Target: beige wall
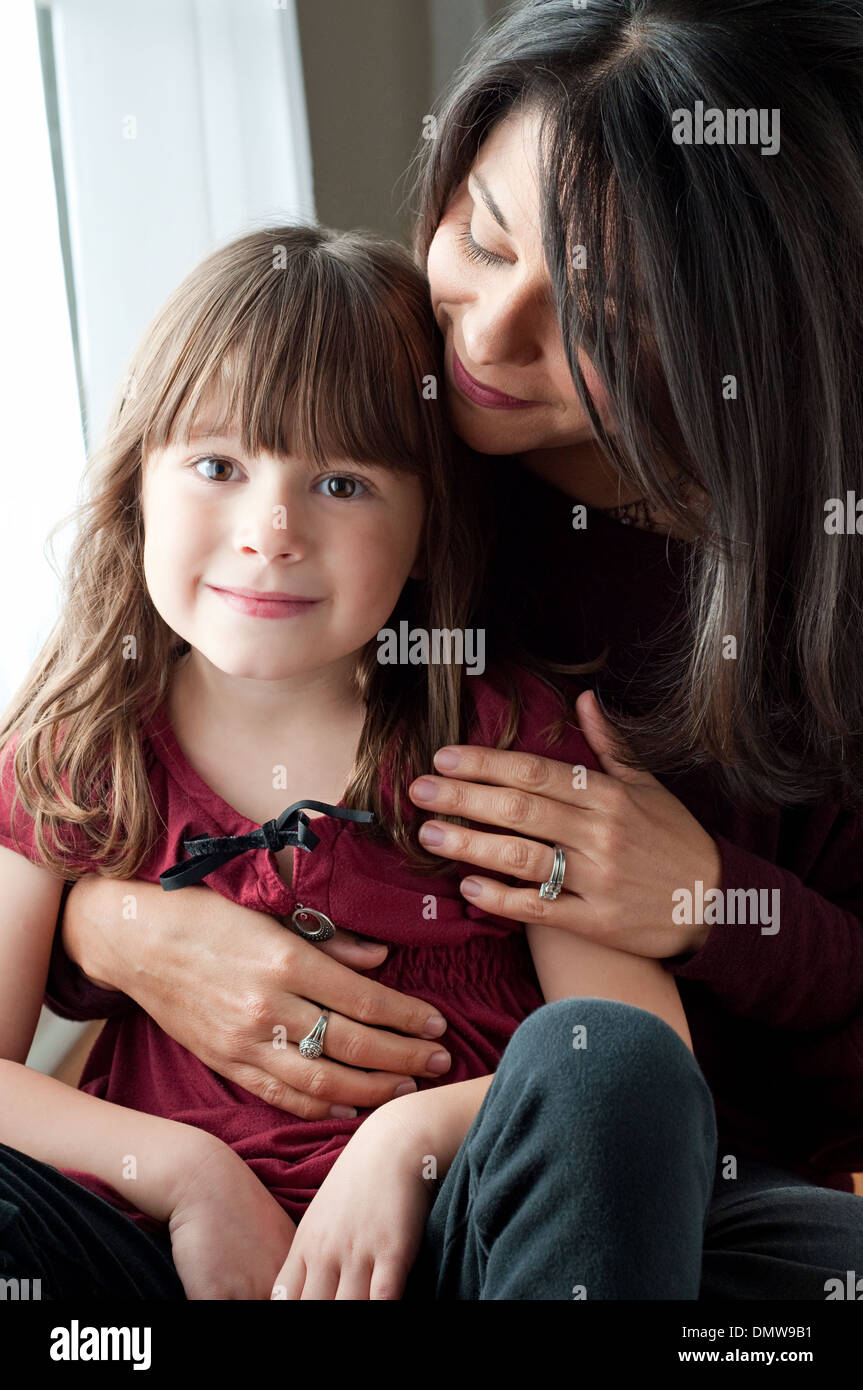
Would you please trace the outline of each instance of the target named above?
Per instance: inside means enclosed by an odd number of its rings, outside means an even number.
[[[342,228],[366,227],[408,243],[409,216],[402,206],[408,192],[404,176],[421,136],[422,120],[444,80],[462,58],[472,38],[504,5],[506,0],[325,0],[296,0],[310,130],[317,215],[321,223]]]

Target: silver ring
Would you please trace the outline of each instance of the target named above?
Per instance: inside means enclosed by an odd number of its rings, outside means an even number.
[[[320,1057],[323,1053],[324,1038],[328,1020],[328,1009],[323,1009],[311,1031],[298,1042],[299,1050],[303,1056],[312,1059]]]
[[[555,844],[554,849],[554,860],[550,878],[539,887],[539,896],[544,900],[555,900],[560,894],[564,881],[566,862],[565,852],[561,845]]]
[[[317,910],[298,903],[291,917],[291,923],[299,935],[308,941],[315,943],[322,943],[328,941],[334,936],[336,928],[332,921],[324,914]],[[298,918],[312,918],[317,920],[320,925],[314,929],[303,927]]]

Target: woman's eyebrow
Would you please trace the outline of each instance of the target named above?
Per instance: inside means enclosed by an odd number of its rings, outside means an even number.
[[[487,186],[476,171],[472,169],[469,179],[473,178],[480,192],[483,201],[491,214],[500,226],[507,234],[511,235],[511,229]]]

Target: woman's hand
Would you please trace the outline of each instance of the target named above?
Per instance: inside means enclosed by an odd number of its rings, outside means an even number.
[[[409,1273],[417,1257],[435,1193],[434,1183],[422,1176],[416,1135],[393,1117],[390,1106],[367,1118],[342,1151],[304,1214],[284,1265],[278,1274],[271,1295],[273,1299],[300,1300],[399,1300]]]
[[[434,853],[527,882],[524,888],[508,887],[495,880],[471,875],[460,886],[468,901],[491,913],[523,922],[541,922],[578,933],[607,946],[638,955],[663,958],[699,950],[710,927],[673,922],[674,892],[702,880],[704,892],[721,886],[721,858],[716,843],[681,802],[650,773],[630,770],[615,759],[606,725],[592,692],[583,692],[576,705],[580,726],[604,771],[587,770],[583,788],[576,787],[571,766],[529,754],[465,746],[440,750],[433,761],[443,776],[418,778],[408,792],[420,808],[501,828],[507,833],[487,833],[432,820],[420,829],[420,839]],[[555,901],[540,899],[538,886],[551,876],[554,842],[566,850],[564,890]],[[436,844],[429,839],[429,831],[441,833]],[[458,761],[446,764],[452,753]]]
[[[170,1216],[169,1225],[174,1263],[189,1300],[268,1300],[275,1272],[281,1267],[298,1227],[249,1168],[228,1146],[219,1143],[185,1183]]]
[[[281,1109],[305,1119],[325,1118],[334,1106],[372,1108],[391,1100],[402,1085],[416,1090],[412,1077],[436,1077],[448,1071],[451,1059],[442,1044],[419,1040],[439,1036],[430,1023],[436,1009],[356,973],[382,963],[388,947],[362,948],[359,939],[341,929],[326,945],[312,945],[268,915],[239,906],[206,886],[186,887],[167,896],[157,884],[87,876],[74,885],[67,899],[63,925],[64,948],[90,979],[121,990],[137,1002],[166,1032],[217,1073]],[[296,1044],[311,1030],[320,1013],[319,1004],[328,1007],[327,1056],[314,1060],[303,1058]],[[287,1047],[274,1047],[274,1029],[284,1028]],[[444,1053],[438,1069],[428,1064],[434,1053]],[[128,921],[129,895],[134,896],[135,918]]]

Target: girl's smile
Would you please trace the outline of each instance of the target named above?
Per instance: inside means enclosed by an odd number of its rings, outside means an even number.
[[[271,619],[283,619],[310,612],[312,608],[322,600],[281,593],[234,588],[225,588],[213,585],[206,585],[233,609],[249,616]]]

